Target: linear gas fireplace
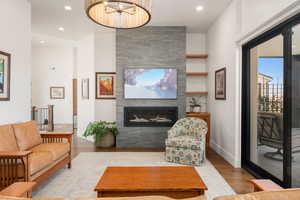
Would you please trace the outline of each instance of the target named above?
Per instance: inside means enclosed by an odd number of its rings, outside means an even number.
[[[178,108],[176,107],[125,107],[124,110],[124,126],[127,127],[171,127],[175,124],[178,119]]]

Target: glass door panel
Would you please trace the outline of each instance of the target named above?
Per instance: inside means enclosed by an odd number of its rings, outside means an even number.
[[[292,186],[295,187],[300,187],[300,25],[298,25],[292,28],[292,86],[292,96],[291,94],[292,100],[292,119],[291,144],[292,164],[291,162],[292,170]]]
[[[283,95],[284,89],[283,80],[284,74],[283,43],[284,43],[282,34],[275,37],[250,49],[250,151],[250,161],[267,173],[268,173],[280,180],[283,181],[283,136],[284,132],[283,127]]]

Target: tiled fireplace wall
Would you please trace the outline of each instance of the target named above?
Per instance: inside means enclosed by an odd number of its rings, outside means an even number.
[[[171,107],[178,107],[178,117],[180,118],[184,116],[186,103],[185,93],[186,89],[186,61],[185,57],[186,51],[186,31],[185,27],[143,27],[143,28],[128,30],[117,30],[116,37],[116,48],[117,87],[117,124],[120,132],[117,138],[117,147],[122,148],[155,148],[164,147],[164,142],[167,136],[168,127],[124,127],[124,107],[139,106],[155,106],[162,107],[166,106]],[[178,96],[176,100],[128,100],[124,99],[123,83],[124,71],[125,68],[176,68],[178,73]]]

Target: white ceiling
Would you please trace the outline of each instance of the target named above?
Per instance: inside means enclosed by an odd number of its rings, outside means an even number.
[[[95,24],[88,19],[84,10],[84,0],[31,0],[32,6],[32,32],[36,34],[45,35],[72,40],[76,40],[96,30],[99,31],[110,31],[112,30]],[[153,6],[152,19],[149,25],[158,26],[187,26],[188,32],[193,33],[206,32],[210,25],[222,12],[226,7],[230,4],[231,0],[153,0]],[[72,11],[65,11],[64,7],[67,1],[72,5]],[[197,13],[195,7],[199,5],[204,6],[204,10]],[[64,33],[57,30],[61,26],[65,28]]]

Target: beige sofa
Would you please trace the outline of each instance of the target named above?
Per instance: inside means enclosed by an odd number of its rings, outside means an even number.
[[[35,121],[30,121],[30,122],[0,126],[0,190],[10,185],[15,182],[22,181],[28,182],[29,181],[34,181],[39,184],[51,177],[56,171],[66,166],[71,167],[71,155],[72,133],[40,133]]]

